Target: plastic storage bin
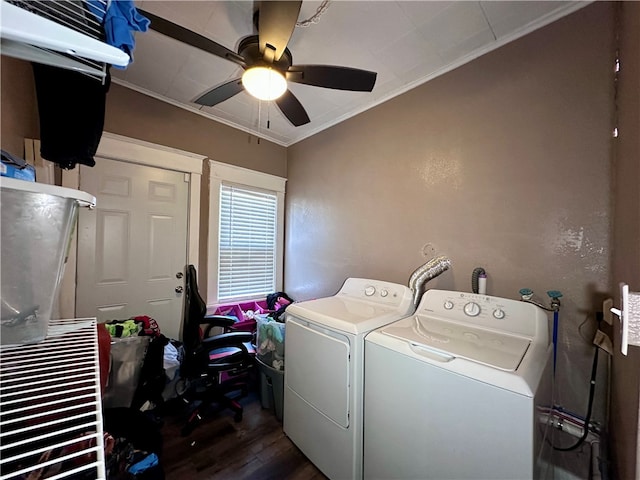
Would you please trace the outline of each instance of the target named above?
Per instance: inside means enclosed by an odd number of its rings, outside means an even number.
[[[281,422],[283,418],[284,375],[284,371],[272,368],[264,364],[259,358],[255,358],[260,372],[260,390],[261,404],[263,408],[268,409],[273,408],[276,418]]]
[[[256,329],[256,322],[255,315],[261,313],[268,312],[267,308],[266,301],[251,302],[217,305],[211,313],[217,315],[226,315],[236,317],[239,321],[231,328],[235,330],[254,332]]]
[[[78,207],[83,206],[95,206],[95,198],[87,193],[71,189],[4,177],[0,177],[1,230],[0,237],[1,258],[0,277],[0,337],[2,345],[18,345],[38,342],[44,340],[61,279],[71,237],[77,221]]]

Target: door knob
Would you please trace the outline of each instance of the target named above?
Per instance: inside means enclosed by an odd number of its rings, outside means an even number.
[[[175,288],[175,292],[178,293],[182,293],[183,291],[183,287],[181,286],[176,286]]]

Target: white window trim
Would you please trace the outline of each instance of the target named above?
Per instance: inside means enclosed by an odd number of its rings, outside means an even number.
[[[286,178],[260,172],[215,161],[209,159],[210,175],[210,186],[208,252],[208,260],[207,303],[210,307],[218,304],[217,291],[218,262],[219,254],[219,236],[220,188],[223,182],[228,182],[249,187],[275,192],[277,199],[277,227],[276,240],[277,244],[276,257],[276,291],[282,290],[283,282],[284,225],[284,202]],[[245,300],[262,300],[264,299],[248,298]]]

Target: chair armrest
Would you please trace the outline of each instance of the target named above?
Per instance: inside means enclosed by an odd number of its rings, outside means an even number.
[[[215,327],[219,327],[223,328],[224,332],[228,332],[230,327],[234,325],[237,321],[236,317],[221,315],[207,315],[200,321],[201,325],[207,325],[207,326],[204,332],[204,337],[206,338],[210,336],[211,329]]]
[[[212,337],[204,338],[202,342],[201,349],[206,350],[211,350],[217,348],[231,346],[236,346],[241,347],[244,343],[251,342],[253,335],[249,332],[232,332],[218,335]]]

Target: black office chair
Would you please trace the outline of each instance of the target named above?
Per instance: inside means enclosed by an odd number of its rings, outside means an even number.
[[[251,332],[232,331],[232,327],[237,320],[233,317],[214,315],[206,316],[207,307],[198,291],[196,268],[192,265],[188,265],[186,271],[183,335],[183,343],[185,354],[181,366],[181,375],[186,387],[181,399],[194,407],[182,432],[183,436],[190,434],[202,418],[204,409],[216,404],[219,411],[229,407],[235,414],[233,419],[237,422],[242,421],[243,407],[236,400],[248,394],[249,382],[249,373],[254,364],[255,349],[251,343],[253,336]],[[212,335],[216,327],[223,332],[216,335]]]

